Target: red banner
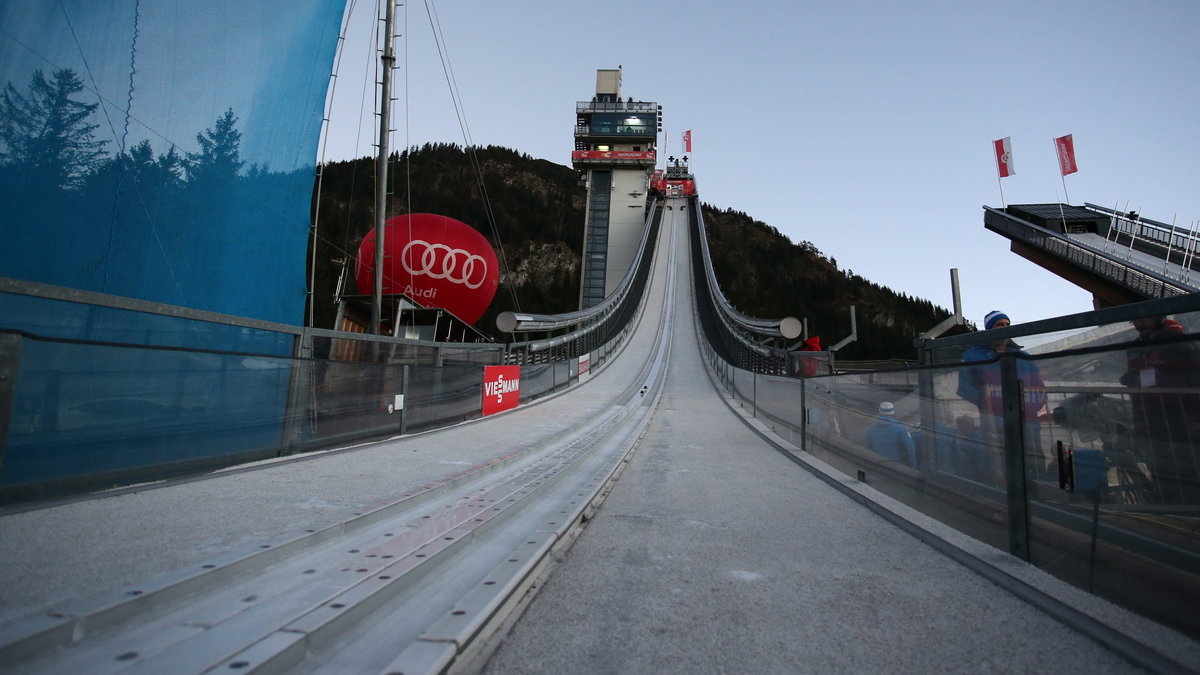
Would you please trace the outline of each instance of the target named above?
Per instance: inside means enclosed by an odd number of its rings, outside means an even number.
[[[688,130],[683,133],[683,137],[684,151],[688,153],[692,152],[692,130]]]
[[[639,159],[654,160],[656,156],[654,152],[630,151],[572,151],[572,159]]]
[[[1070,134],[1055,139],[1055,144],[1059,162],[1061,175],[1064,176],[1076,172],[1078,169],[1075,158],[1072,135]]]
[[[1000,178],[1015,175],[1015,169],[1013,163],[1010,137],[1005,137],[994,141],[994,145],[998,170]]]
[[[520,365],[511,366],[485,366],[484,370],[482,404],[482,415],[486,416],[514,408],[518,405],[520,396]]]

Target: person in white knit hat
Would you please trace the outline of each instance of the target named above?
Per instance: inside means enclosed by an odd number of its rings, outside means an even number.
[[[915,468],[915,444],[908,429],[895,416],[895,408],[893,402],[885,401],[879,404],[879,414],[875,423],[867,432],[868,442],[871,450],[883,457],[894,460]]]

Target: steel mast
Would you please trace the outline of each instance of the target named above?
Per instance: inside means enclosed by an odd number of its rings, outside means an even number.
[[[385,0],[386,6],[384,25],[385,41],[381,58],[382,67],[379,138],[376,171],[374,283],[372,296],[370,333],[379,335],[381,323],[384,238],[384,223],[386,218],[387,192],[388,141],[389,133],[391,89],[391,77],[395,62],[393,30],[396,0]]]

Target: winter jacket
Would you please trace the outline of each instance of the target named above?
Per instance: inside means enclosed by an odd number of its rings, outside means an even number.
[[[887,415],[879,417],[872,427],[868,429],[868,443],[872,451],[886,458],[898,461],[907,465],[915,467],[915,444],[907,428],[899,420]]]
[[[1000,362],[968,367],[960,369],[957,390],[958,396],[976,405],[981,411],[997,415],[1003,415],[1002,383]],[[1017,370],[1024,396],[1023,407],[1023,419],[1036,421],[1046,402],[1045,384],[1035,364],[1029,360],[1017,358]],[[962,362],[981,362],[998,358],[1002,354],[990,345],[976,344],[963,354]],[[1024,356],[1029,355],[1010,340],[1007,352]]]

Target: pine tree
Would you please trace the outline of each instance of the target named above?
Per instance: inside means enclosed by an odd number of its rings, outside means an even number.
[[[200,151],[195,153],[187,153],[186,166],[189,183],[211,189],[223,184],[232,186],[245,163],[240,159],[240,145],[242,134],[236,128],[237,118],[232,109],[228,109],[216,122],[214,126],[196,135]]]
[[[71,97],[84,90],[82,81],[71,69],[58,69],[48,81],[41,70],[34,71],[27,95],[23,95],[9,82],[0,95],[0,141],[3,145],[0,160],[11,176],[28,188],[47,194],[78,187],[83,179],[98,163],[104,155],[103,147],[106,141],[94,139],[94,133],[99,125],[88,123],[88,119],[100,104],[87,104]]]

